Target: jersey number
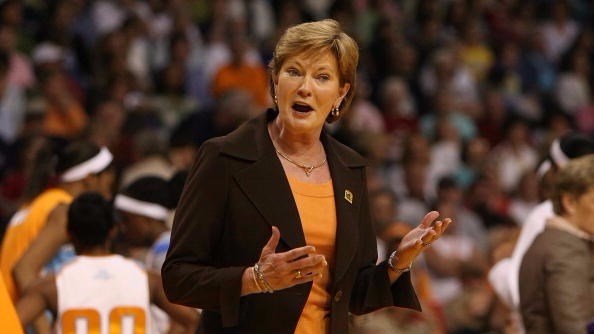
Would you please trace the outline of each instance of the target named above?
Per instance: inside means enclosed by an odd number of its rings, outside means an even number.
[[[125,317],[133,319],[133,334],[146,334],[146,316],[143,308],[131,306],[132,307],[116,307],[111,310],[109,314],[109,334],[123,334],[123,321]],[[102,334],[101,328],[100,313],[94,309],[75,309],[73,310],[68,310],[62,314],[61,321],[62,334],[72,334],[76,333],[76,326],[77,320],[85,321],[88,334]]]

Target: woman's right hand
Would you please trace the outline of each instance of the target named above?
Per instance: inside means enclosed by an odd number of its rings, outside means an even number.
[[[296,248],[279,254],[275,251],[280,239],[280,233],[277,227],[272,226],[272,235],[262,250],[260,258],[258,262],[259,270],[265,279],[273,290],[280,290],[312,281],[317,278],[321,278],[325,269],[328,264],[323,255],[316,254],[315,246],[307,246]]]

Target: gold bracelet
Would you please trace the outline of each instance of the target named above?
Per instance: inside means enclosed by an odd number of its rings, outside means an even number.
[[[256,277],[256,273],[254,267],[251,268],[252,273],[252,277],[255,285],[256,286],[260,293],[264,292],[264,291],[258,282],[257,278]]]
[[[273,293],[274,291],[267,280],[266,279],[263,274],[260,270],[259,267],[259,263],[256,263],[253,268],[254,268],[254,272],[256,273],[261,284],[264,288],[264,292],[269,293]]]

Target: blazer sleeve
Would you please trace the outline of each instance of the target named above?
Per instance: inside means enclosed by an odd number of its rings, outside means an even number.
[[[421,311],[421,306],[412,285],[410,272],[404,273],[392,284],[390,284],[388,272],[389,268],[386,260],[377,265],[377,255],[376,236],[371,221],[372,221],[369,204],[369,199],[366,187],[365,170],[363,169],[365,199],[362,204],[361,217],[363,224],[361,227],[360,238],[361,257],[365,265],[359,269],[352,292],[350,302],[350,312],[356,315],[365,314],[384,307],[395,306],[409,308]]]
[[[162,276],[164,289],[169,300],[175,303],[191,307],[207,309],[220,312],[224,327],[237,325],[239,318],[239,311],[242,275],[246,267],[223,267],[217,259],[217,249],[224,227],[225,210],[230,177],[225,168],[225,159],[220,152],[220,143],[216,141],[207,141],[201,145],[178,205],[172,229],[170,246],[162,270]]]
[[[549,250],[545,266],[546,276],[546,292],[547,302],[554,328],[554,333],[585,333],[587,324],[592,314],[592,300],[586,297],[590,295],[590,279],[591,261],[588,247],[582,243],[577,243],[572,239],[559,242],[560,246]]]

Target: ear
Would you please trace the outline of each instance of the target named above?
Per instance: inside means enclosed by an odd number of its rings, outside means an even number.
[[[576,200],[575,196],[573,196],[569,194],[562,194],[561,197],[561,203],[563,210],[566,214],[573,215],[575,212]]]
[[[341,87],[339,89],[339,97],[338,97],[336,106],[340,106],[342,103],[347,94],[350,89],[351,86],[350,83],[346,83]]]

